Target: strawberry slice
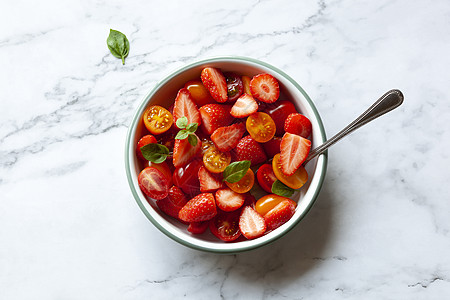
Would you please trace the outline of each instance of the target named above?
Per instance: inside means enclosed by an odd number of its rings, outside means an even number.
[[[277,80],[273,76],[269,74],[260,74],[255,76],[254,76],[250,82],[250,89],[253,96],[259,100],[266,103],[273,103],[278,99],[280,90],[279,89],[279,84]]]
[[[196,196],[187,202],[185,206],[180,210],[179,215],[179,219],[186,222],[198,222],[207,221],[213,218],[217,213],[217,211],[214,196],[212,193],[203,193]]]
[[[228,126],[233,121],[233,117],[230,113],[231,109],[231,105],[212,104],[208,104],[200,107],[199,111],[201,116],[202,122],[202,127],[205,132],[209,135],[213,133],[216,129],[221,127]]]
[[[310,136],[312,129],[312,125],[309,119],[305,116],[299,113],[293,113],[289,115],[285,121],[284,128],[285,132],[286,132],[298,135],[307,138]]]
[[[257,142],[249,135],[242,138],[238,143],[234,151],[235,156],[236,160],[242,161],[243,160],[247,160],[251,161],[252,166],[266,161],[267,157],[261,145]]]
[[[202,70],[201,75],[201,80],[204,86],[207,88],[213,99],[220,103],[226,102],[228,100],[227,89],[227,85],[225,77],[219,69],[211,67],[207,67]]]
[[[178,187],[174,186],[172,186],[169,190],[168,195],[166,198],[159,200],[155,201],[160,210],[167,214],[168,215],[178,219],[178,216],[179,212],[182,208],[187,202],[187,198],[185,194]]]
[[[191,222],[188,227],[187,230],[191,233],[196,234],[200,234],[204,233],[209,226],[209,221],[205,221],[201,222]]]
[[[296,202],[292,201],[290,198],[281,202],[268,212],[264,216],[268,231],[269,230],[273,230],[277,228],[285,223],[294,215],[296,206]]]
[[[308,155],[311,148],[311,141],[298,135],[289,133],[285,133],[280,144],[280,159],[281,169],[284,174],[288,176],[294,174],[296,170],[300,167],[305,160]]]
[[[246,128],[243,122],[239,123],[236,123],[230,126],[222,127],[215,130],[211,136],[211,140],[218,149],[223,152],[227,152],[235,148],[246,131]]]
[[[210,172],[203,166],[201,166],[198,172],[198,174],[200,185],[200,191],[203,192],[211,192],[223,187],[223,183],[221,179],[222,175],[220,174],[215,174]]]
[[[234,104],[231,110],[231,115],[237,118],[241,118],[246,117],[254,113],[258,110],[258,105],[257,103],[251,95],[246,94],[242,94],[237,100]]]
[[[239,221],[239,227],[242,234],[248,239],[253,239],[261,236],[265,233],[266,229],[266,224],[265,219],[250,206],[246,206],[242,211]]]
[[[176,139],[175,142],[173,152],[173,165],[176,167],[180,167],[185,165],[194,157],[201,152],[201,146],[202,144],[200,139],[194,134],[197,138],[197,142],[196,146],[192,146],[189,142],[187,138],[185,139]]]
[[[233,211],[238,209],[243,205],[245,201],[245,197],[244,194],[237,193],[232,190],[229,188],[224,188],[216,191],[215,195],[216,203],[217,207],[226,212],[228,212]]]
[[[178,91],[178,93],[174,103],[173,111],[174,125],[178,119],[184,116],[188,119],[188,123],[197,123],[199,126],[201,123],[201,118],[197,106],[192,98],[191,93],[185,88],[183,88]]]

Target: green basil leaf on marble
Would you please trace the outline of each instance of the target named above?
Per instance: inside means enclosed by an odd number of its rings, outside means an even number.
[[[125,35],[119,31],[111,29],[110,28],[110,33],[107,39],[107,45],[111,53],[116,57],[122,60],[123,66],[125,63],[125,58],[128,56],[130,47],[129,41]]]

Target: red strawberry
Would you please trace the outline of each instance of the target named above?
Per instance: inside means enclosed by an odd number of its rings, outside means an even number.
[[[273,230],[277,228],[285,223],[294,215],[296,206],[295,202],[289,199],[288,199],[281,202],[268,212],[264,216],[268,231],[269,230]]]
[[[205,232],[209,225],[209,221],[205,221],[201,222],[191,222],[188,227],[187,230],[192,233],[195,234],[201,234]]]
[[[301,114],[297,113],[291,113],[287,118],[285,122],[284,128],[285,132],[286,132],[298,135],[307,138],[310,136],[312,129],[312,125],[309,119],[305,116]]]
[[[240,161],[247,160],[251,161],[252,166],[266,161],[267,157],[261,145],[257,142],[249,135],[242,138],[239,142],[234,150],[236,159]]]
[[[167,214],[168,215],[178,219],[178,215],[183,206],[187,203],[187,199],[185,195],[178,187],[174,186],[172,186],[169,190],[168,195],[167,197],[161,200],[157,200],[156,203],[160,210]]]
[[[203,84],[208,90],[212,97],[218,102],[222,103],[228,100],[226,79],[220,70],[212,67],[207,67],[202,70],[201,75],[201,80]]]
[[[138,142],[136,150],[137,157],[143,160],[145,160],[145,158],[143,156],[140,148],[148,144],[153,143],[157,143],[157,142],[156,138],[152,135],[149,134],[142,137]]]
[[[228,212],[233,211],[238,209],[244,204],[245,198],[244,194],[237,193],[232,190],[229,188],[224,188],[216,191],[215,195],[216,203],[217,207],[224,211]]]
[[[223,152],[227,152],[235,148],[239,141],[242,137],[246,131],[246,128],[243,122],[239,123],[236,123],[232,125],[224,127],[221,127],[215,130],[211,136],[211,140],[218,149]]]
[[[278,153],[280,153],[280,146],[282,138],[280,137],[274,136],[272,139],[267,142],[262,144],[266,154],[267,154],[268,157],[273,157]]]
[[[246,94],[242,94],[237,100],[234,104],[231,110],[231,115],[237,118],[241,118],[246,117],[254,113],[258,110],[258,105],[257,103],[251,95]]]
[[[246,206],[242,211],[239,221],[239,227],[242,234],[248,239],[253,239],[261,236],[265,233],[266,229],[266,223],[264,218],[257,212],[252,208],[250,206]]]
[[[233,121],[234,117],[230,115],[231,105],[212,104],[208,104],[200,107],[199,111],[201,116],[202,122],[202,127],[205,132],[209,135],[213,133],[216,129],[221,127],[228,126]]]
[[[311,146],[311,141],[302,137],[301,136],[289,133],[284,133],[280,146],[280,159],[281,169],[284,174],[288,176],[294,174],[296,170],[300,167],[305,160],[309,153]]]
[[[194,102],[190,93],[186,88],[181,88],[178,92],[177,96],[175,100],[173,111],[174,125],[178,119],[184,116],[188,119],[188,123],[197,123],[199,126],[201,123],[201,118],[197,106]]]
[[[189,200],[185,206],[181,209],[179,213],[179,217],[182,221],[189,222],[200,222],[209,220],[213,218],[217,213],[217,211],[214,197],[212,193],[202,193]]]
[[[250,89],[253,96],[259,100],[266,103],[273,103],[278,99],[279,95],[279,84],[277,80],[273,76],[269,74],[261,74],[254,76],[250,82]]]
[[[175,167],[179,167],[183,166],[188,163],[191,159],[201,152],[201,144],[202,144],[199,138],[197,136],[197,144],[196,146],[192,146],[189,142],[187,138],[185,139],[176,139],[175,142],[173,152],[173,164]]]
[[[222,175],[220,174],[215,174],[210,172],[203,166],[201,166],[198,172],[198,176],[200,183],[200,191],[203,192],[209,192],[214,191],[220,188],[222,188],[223,184],[222,180],[221,179]]]

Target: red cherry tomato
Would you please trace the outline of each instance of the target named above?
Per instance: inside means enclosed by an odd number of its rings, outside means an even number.
[[[166,161],[165,161],[161,163],[154,163],[150,161],[148,161],[148,165],[149,167],[153,167],[157,169],[163,174],[167,181],[169,186],[173,186],[173,182],[172,173],[168,164],[166,159]]]
[[[187,230],[193,234],[201,234],[205,232],[209,225],[209,223],[208,221],[205,221],[201,222],[191,222],[189,225]]]
[[[219,213],[210,221],[209,226],[211,232],[220,239],[226,242],[230,242],[236,240],[241,234],[239,227],[239,223],[240,211],[228,213],[222,212]]]
[[[216,102],[212,97],[209,92],[203,84],[201,80],[191,80],[186,83],[184,87],[189,91],[194,101],[199,107],[207,104],[216,103]]]
[[[141,171],[138,177],[138,181],[140,188],[144,194],[154,199],[159,200],[167,197],[169,189],[169,183],[167,179],[163,173],[154,167],[148,167]]]
[[[244,90],[244,87],[242,79],[237,74],[230,72],[225,72],[224,75],[227,84],[227,88],[228,102],[233,102],[237,100],[242,94]]]
[[[263,164],[257,171],[257,180],[262,189],[269,193],[272,193],[272,186],[273,184],[277,179],[270,164]]]
[[[195,159],[189,163],[185,166],[176,168],[173,174],[173,183],[178,187],[183,190],[183,192],[187,194],[192,197],[200,193],[200,184],[198,176],[198,171],[202,165],[202,160]]]
[[[264,110],[267,114],[269,114],[275,123],[276,127],[276,132],[275,134],[279,136],[283,134],[284,132],[284,127],[285,121],[289,115],[289,114],[293,113],[297,113],[296,109],[293,103],[289,101],[285,100],[281,100],[283,101],[278,101],[272,104],[267,105]]]
[[[277,136],[274,136],[272,139],[267,142],[262,144],[263,147],[268,157],[273,157],[278,153],[280,153],[280,146],[282,138]]]
[[[138,141],[136,151],[137,157],[140,159],[145,160],[145,158],[143,156],[140,148],[148,144],[153,143],[157,143],[157,142],[156,138],[152,135],[145,135]]]

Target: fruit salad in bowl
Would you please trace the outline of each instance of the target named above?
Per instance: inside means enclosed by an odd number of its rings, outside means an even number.
[[[127,135],[126,146],[126,169],[130,188],[140,208],[152,223],[166,235],[184,245],[196,249],[219,253],[234,253],[254,249],[270,243],[290,231],[306,214],[312,206],[321,188],[326,171],[327,157],[325,153],[303,165],[310,150],[326,141],[325,132],[319,115],[313,103],[301,87],[284,72],[268,64],[254,59],[241,57],[221,57],[200,61],[181,68],[165,78],[143,99],[135,114]]]

